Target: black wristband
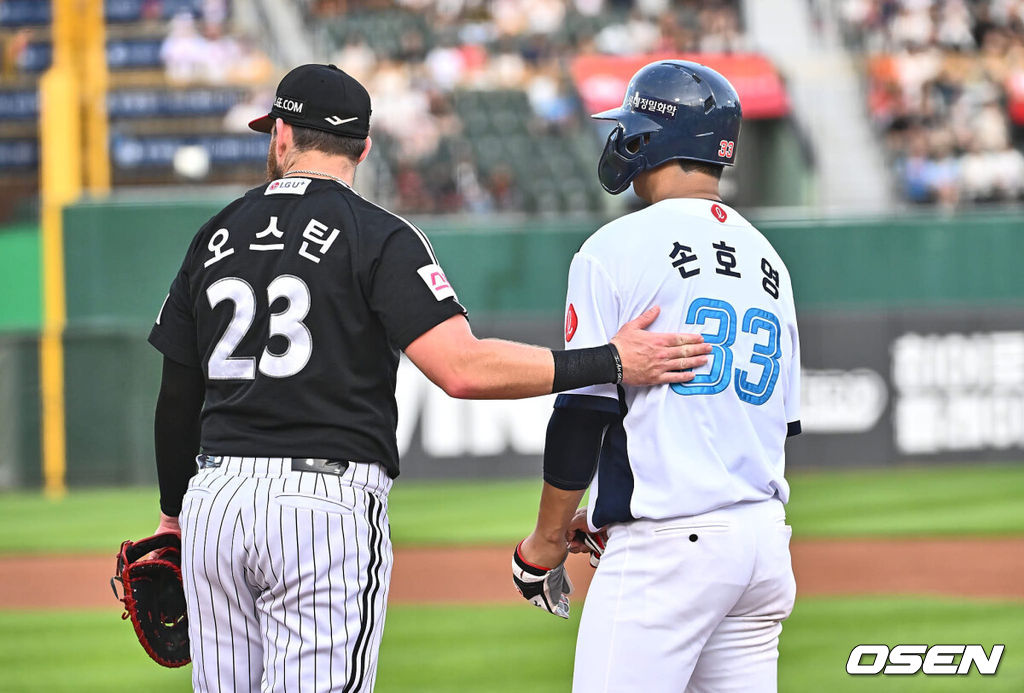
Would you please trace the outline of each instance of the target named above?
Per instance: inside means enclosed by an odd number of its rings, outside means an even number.
[[[622,368],[617,349],[611,343],[598,347],[560,351],[552,350],[554,361],[554,374],[552,388],[553,393],[561,392],[591,385],[622,382]]]
[[[616,377],[614,381],[616,385],[621,384],[623,380],[623,368],[619,352],[616,346],[612,343],[608,343],[607,346],[610,350],[614,359],[616,371]]]

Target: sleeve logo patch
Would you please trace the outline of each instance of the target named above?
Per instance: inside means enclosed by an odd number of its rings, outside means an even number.
[[[418,269],[417,272],[421,278],[433,294],[436,300],[439,301],[449,298],[457,298],[454,291],[440,266],[436,264],[430,264]]]
[[[271,182],[266,189],[264,195],[285,194],[303,195],[312,179],[304,178],[283,178]]]
[[[711,211],[713,215],[719,222],[724,223],[727,219],[727,214],[723,207],[717,204],[713,204],[711,207]]]
[[[570,342],[577,331],[578,325],[578,319],[573,304],[570,303],[566,316],[565,325],[565,334],[566,342]]]

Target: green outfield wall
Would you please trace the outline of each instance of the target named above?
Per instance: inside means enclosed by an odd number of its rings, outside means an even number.
[[[40,251],[38,227],[33,224],[0,227],[0,311],[0,332],[38,330],[41,323]]]
[[[806,310],[1024,301],[1024,271],[1019,267],[1024,250],[1024,213],[947,216],[928,214],[836,221],[762,221],[758,223],[790,267],[798,306]],[[145,325],[152,319],[196,229],[222,207],[223,200],[79,205],[66,211],[66,239],[69,325]],[[426,218],[418,222],[429,235],[451,281],[471,311],[560,315],[563,309],[566,271],[573,252],[603,221],[599,219],[569,218],[565,219],[450,221]]]
[[[810,399],[821,421],[794,451],[794,464],[888,463],[892,458],[939,459],[957,455],[989,459],[996,452],[1021,458],[1024,426],[1024,382],[1008,401],[979,378],[966,388],[987,407],[1010,406],[1010,431],[979,435],[977,446],[903,424],[940,407],[945,424],[957,421],[951,391],[935,389],[928,379],[893,378],[892,349],[937,363],[952,348],[941,340],[920,345],[912,336],[931,332],[985,345],[985,354],[1016,353],[1003,337],[1019,333],[1024,346],[1024,273],[1018,267],[1024,254],[1024,213],[903,214],[888,218],[789,221],[761,219],[758,223],[790,267],[801,323]],[[151,199],[78,204],[64,213],[68,319],[66,346],[68,481],[72,484],[152,481],[152,420],[161,356],[145,343],[146,335],[194,232],[228,200],[216,197],[189,200]],[[478,332],[558,345],[568,264],[575,249],[603,221],[589,218],[523,219],[497,217],[483,220],[420,219]],[[409,404],[399,434],[411,476],[514,474],[536,469],[545,415],[543,406],[445,403],[416,374],[407,373],[399,388]],[[38,323],[38,249],[30,229],[14,234],[0,232],[0,260],[7,286],[0,307],[0,417],[10,431],[0,429],[0,485],[37,484],[39,460],[35,330]]]

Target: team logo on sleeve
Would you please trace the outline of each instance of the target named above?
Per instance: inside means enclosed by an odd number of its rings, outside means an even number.
[[[573,305],[570,303],[566,316],[565,325],[565,336],[566,342],[570,342],[577,331],[578,323],[577,315]]]
[[[457,298],[455,293],[440,266],[436,264],[430,264],[418,269],[417,272],[421,278],[433,294],[436,300],[440,301],[446,298]]]
[[[711,207],[711,211],[714,217],[720,222],[724,223],[727,219],[727,214],[723,207],[717,204],[713,204]]]

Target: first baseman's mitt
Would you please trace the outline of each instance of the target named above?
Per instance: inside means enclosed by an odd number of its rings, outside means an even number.
[[[118,598],[123,602],[125,610],[122,619],[131,618],[137,636],[142,646],[153,660],[166,667],[180,667],[190,662],[187,614],[181,572],[181,538],[175,533],[162,533],[134,542],[124,541],[117,555],[116,575],[111,578],[111,586],[118,597],[115,581],[122,582],[123,596]]]

